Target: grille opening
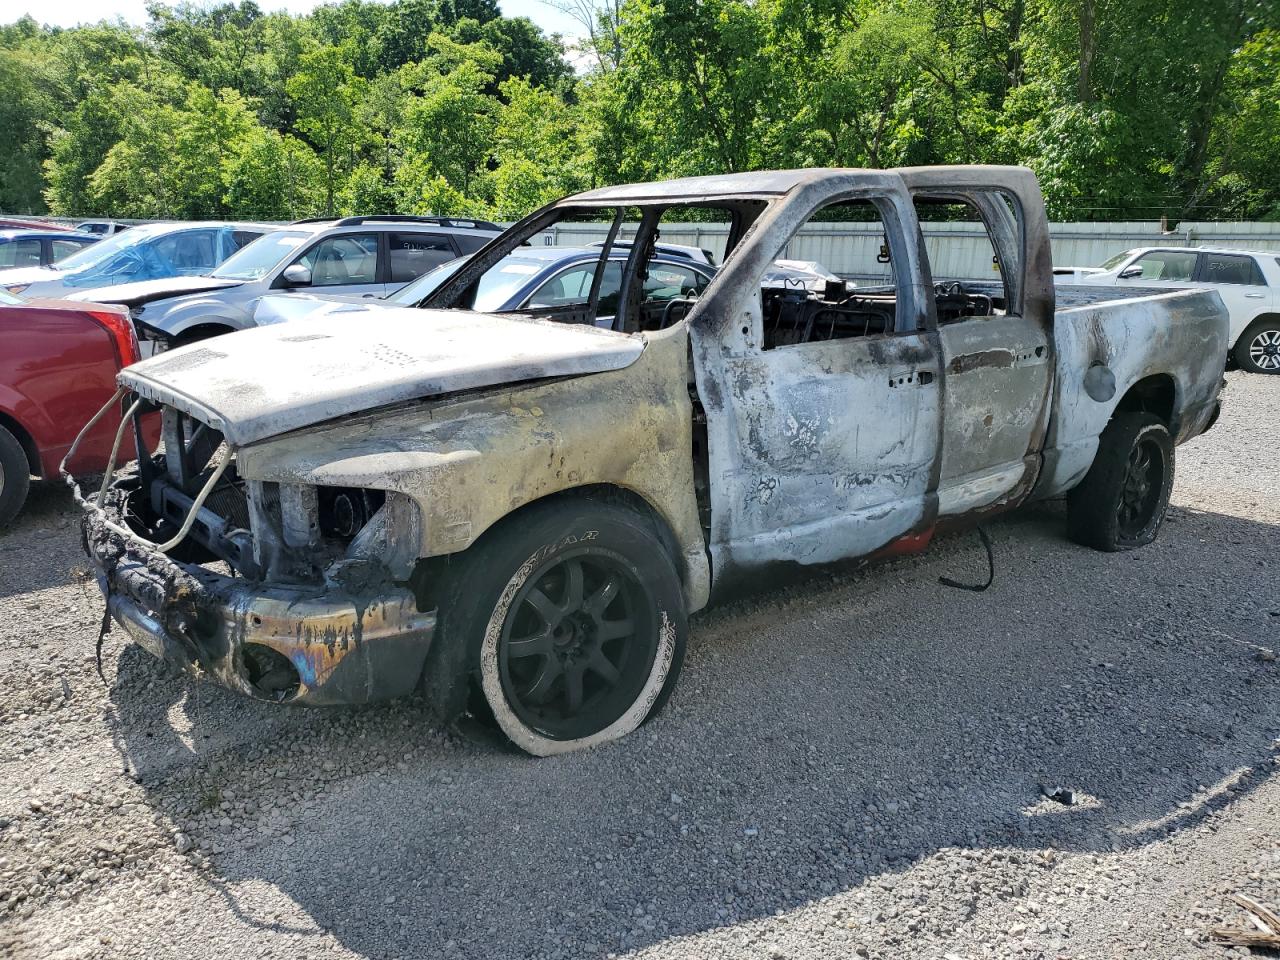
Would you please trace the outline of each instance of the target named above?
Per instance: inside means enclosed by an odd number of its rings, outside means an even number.
[[[289,659],[271,647],[256,643],[245,643],[242,649],[242,657],[246,676],[258,696],[278,702],[284,702],[296,696],[300,685],[300,677],[297,669]]]

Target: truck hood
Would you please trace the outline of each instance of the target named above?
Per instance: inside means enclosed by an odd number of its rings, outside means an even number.
[[[185,276],[142,281],[105,287],[97,287],[78,291],[67,295],[68,299],[93,302],[122,304],[133,307],[157,300],[230,287],[238,286],[244,281],[195,276]]]
[[[644,339],[585,326],[460,311],[350,307],[300,323],[285,323],[246,330],[166,352],[121,371],[119,382],[146,398],[172,406],[218,429],[232,445],[241,446],[302,428],[392,404],[508,383],[621,369],[633,363],[644,350]]]

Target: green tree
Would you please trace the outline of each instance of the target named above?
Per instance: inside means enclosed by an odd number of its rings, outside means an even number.
[[[286,83],[286,90],[295,107],[298,128],[314,146],[324,164],[325,214],[333,214],[336,185],[340,171],[346,166],[363,138],[361,129],[356,122],[356,106],[364,95],[365,83],[355,75],[346,52],[338,47],[326,46],[302,55],[298,71]]]

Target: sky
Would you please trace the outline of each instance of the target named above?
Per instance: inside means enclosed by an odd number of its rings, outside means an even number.
[[[146,21],[145,0],[4,0],[0,23],[11,23],[28,14],[43,24],[66,27],[108,19],[122,18],[130,23],[141,24]],[[504,15],[528,17],[548,32],[559,32],[567,37],[579,34],[581,30],[570,17],[538,0],[498,0]],[[287,10],[293,13],[304,13],[321,4],[322,0],[257,0],[263,11]]]

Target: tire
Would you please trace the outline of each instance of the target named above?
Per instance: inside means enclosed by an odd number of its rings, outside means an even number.
[[[1148,544],[1155,539],[1166,514],[1174,476],[1174,446],[1168,427],[1157,417],[1149,413],[1127,412],[1116,414],[1103,431],[1093,465],[1084,479],[1068,496],[1068,533],[1075,542],[1106,552],[1127,550]]]
[[[673,561],[652,521],[633,510],[595,500],[564,498],[533,507],[489,532],[449,574],[450,581],[441,598],[440,642],[446,651],[466,650],[462,662],[503,734],[521,751],[544,757],[594,746],[628,734],[662,710],[682,666],[688,631],[683,591]],[[438,663],[455,659],[446,652]]]
[[[0,425],[0,527],[5,526],[17,516],[28,495],[30,483],[31,466],[21,445],[11,432]]]
[[[1280,374],[1280,319],[1272,318],[1257,321],[1242,334],[1233,351],[1234,358],[1238,367],[1248,372],[1267,374]]]

